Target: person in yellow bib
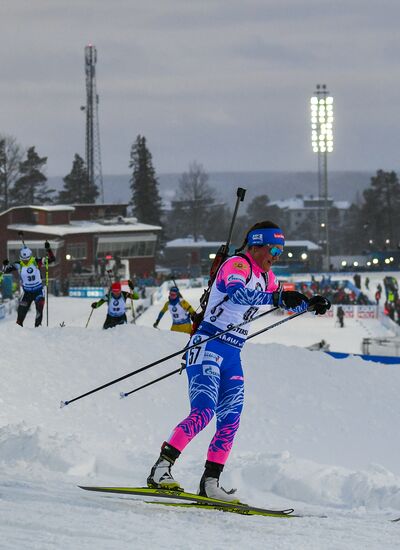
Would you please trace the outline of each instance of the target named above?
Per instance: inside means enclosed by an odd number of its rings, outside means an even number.
[[[40,269],[45,265],[46,257],[35,257],[31,249],[24,245],[20,251],[19,260],[11,263],[6,258],[3,262],[3,273],[7,274],[15,271],[19,274],[20,282],[23,291],[19,301],[17,313],[17,324],[22,327],[26,316],[32,303],[34,303],[36,308],[35,327],[41,326],[45,301],[43,290],[43,286]],[[55,262],[55,257],[50,247],[50,243],[46,240],[44,246],[46,253],[48,264]]]
[[[152,327],[157,328],[160,321],[168,309],[172,318],[172,323],[171,330],[190,334],[192,328],[190,315],[194,314],[194,310],[192,307],[187,301],[183,299],[179,291],[178,287],[175,286],[170,288],[168,301],[164,305]]]

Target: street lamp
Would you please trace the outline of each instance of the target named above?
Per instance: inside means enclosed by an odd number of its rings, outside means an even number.
[[[333,97],[330,96],[325,84],[317,84],[314,96],[310,99],[311,107],[311,136],[313,152],[318,154],[318,178],[319,210],[323,200],[324,206],[324,221],[320,225],[325,231],[325,240],[326,266],[329,271],[330,264],[329,228],[328,219],[329,208],[328,199],[328,182],[327,159],[328,153],[333,152]]]

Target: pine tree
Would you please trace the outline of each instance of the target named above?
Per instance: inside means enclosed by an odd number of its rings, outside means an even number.
[[[0,135],[0,211],[8,209],[10,201],[10,193],[12,186],[20,174],[19,170],[20,162],[22,161],[23,153],[22,147],[19,145],[14,137],[7,135]]]
[[[397,222],[400,209],[400,185],[397,174],[393,171],[389,172],[378,170],[375,176],[371,178],[371,185],[363,193],[364,203],[361,209],[361,222],[366,228],[370,238],[378,248],[383,248],[390,244],[392,245],[398,242],[400,238],[400,228]]]
[[[131,180],[132,200],[133,210],[135,215],[140,222],[156,225],[161,225],[161,217],[162,203],[158,188],[158,182],[152,162],[152,156],[146,144],[146,138],[139,135],[131,148],[129,168],[133,169]]]
[[[246,209],[248,220],[248,224],[250,228],[254,223],[267,220],[272,221],[277,224],[282,224],[282,218],[283,214],[281,210],[278,206],[270,204],[270,200],[268,196],[264,194],[255,197],[249,204]]]
[[[27,159],[19,163],[19,170],[21,175],[17,180],[10,194],[10,198],[13,205],[36,205],[53,202],[51,195],[54,193],[54,189],[48,189],[47,184],[47,178],[42,171],[43,168],[47,162],[47,157],[39,157],[33,145],[27,151]]]
[[[59,193],[57,202],[61,204],[90,203],[94,203],[99,193],[96,185],[90,184],[87,171],[84,160],[77,154],[75,154],[72,166],[71,172],[63,178],[64,184],[64,189]]]

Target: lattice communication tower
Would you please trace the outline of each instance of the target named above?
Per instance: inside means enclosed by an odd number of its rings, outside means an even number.
[[[98,113],[99,97],[96,88],[96,72],[95,68],[97,61],[97,50],[91,43],[85,47],[85,64],[86,86],[87,97],[85,110],[86,114],[86,164],[88,172],[89,183],[96,185],[100,192],[101,200],[104,204],[104,193],[102,171],[100,142],[99,119]]]

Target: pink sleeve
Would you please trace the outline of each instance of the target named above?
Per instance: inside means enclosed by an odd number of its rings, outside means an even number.
[[[247,278],[250,274],[250,266],[248,262],[239,257],[232,257],[225,262],[218,273],[216,283],[218,289],[224,293],[229,286],[245,286]]]
[[[280,286],[280,284],[274,273],[271,271],[269,271],[268,274],[268,286],[266,290],[268,292],[274,292],[278,290]]]

